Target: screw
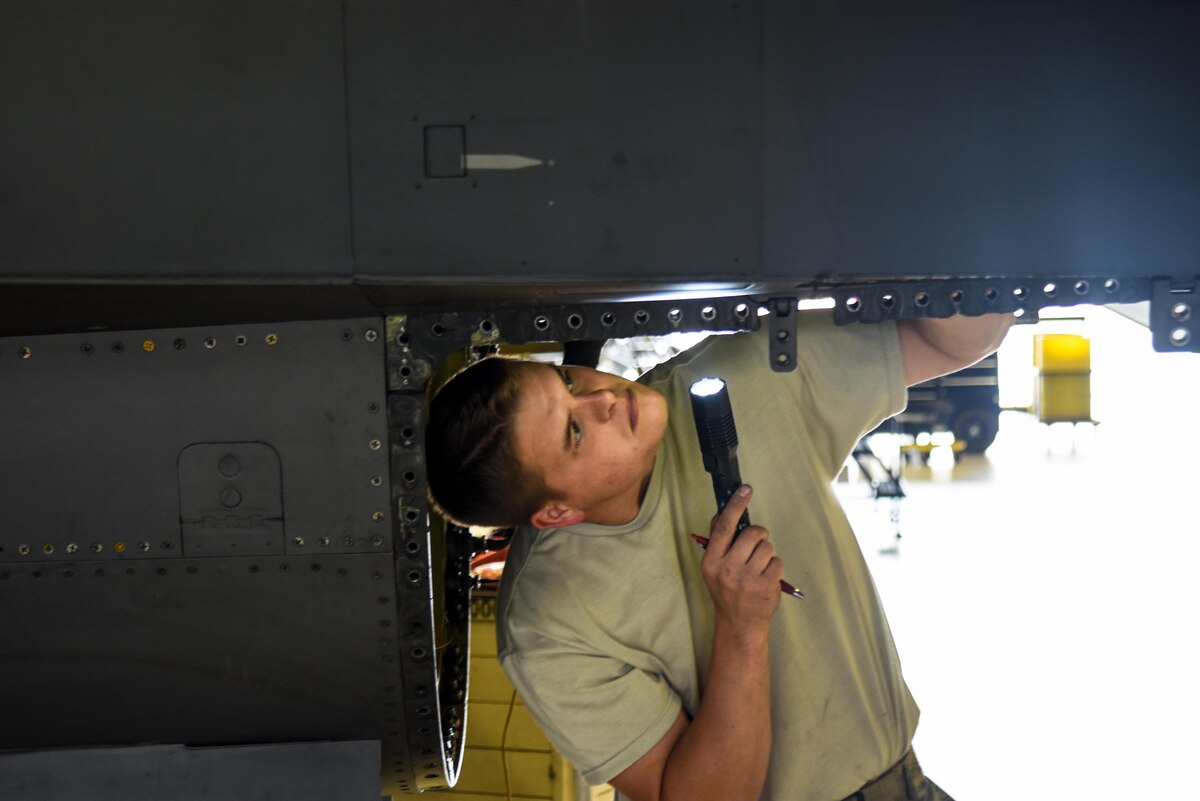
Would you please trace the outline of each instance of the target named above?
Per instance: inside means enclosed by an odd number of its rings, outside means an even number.
[[[377,522],[384,520],[384,513],[381,511],[375,511],[372,515],[372,519]]]
[[[204,344],[207,349],[215,348],[217,341],[214,337],[209,337],[204,340]]]
[[[370,541],[372,546],[378,547],[382,546],[383,542],[382,537],[378,536],[373,536]]]
[[[303,547],[305,543],[304,537],[295,537],[293,540],[294,545],[298,547]]]
[[[66,546],[67,553],[73,554],[77,552],[79,547],[76,543],[71,543]]]
[[[145,352],[149,353],[154,351],[156,346],[154,341],[150,340],[146,340],[142,343],[142,347]]]
[[[148,552],[151,547],[149,542],[145,541],[140,541],[138,545],[139,549],[144,552]]]
[[[265,337],[265,341],[269,346],[273,346],[277,344],[279,340],[277,335],[274,333],[270,333]]]
[[[29,554],[31,550],[29,546],[25,544],[20,544],[17,549],[19,554],[24,556]]]
[[[369,446],[371,450],[378,451],[382,446],[382,442],[378,439],[374,439],[370,441]]]
[[[370,479],[371,486],[378,487],[382,485],[382,478],[379,476],[375,476]]]
[[[374,342],[377,338],[377,332],[373,329],[368,329],[364,335],[365,339],[369,342]]]
[[[353,546],[355,543],[355,537],[347,535],[343,539],[343,543],[347,546]]]
[[[319,539],[319,543],[322,547],[326,547],[330,545],[331,541],[329,537],[322,537]]]
[[[95,553],[99,553],[103,551],[103,545],[100,543],[91,543],[90,549]]]
[[[22,347],[19,352],[20,358],[26,360],[31,358],[32,354],[32,349],[29,347]]]

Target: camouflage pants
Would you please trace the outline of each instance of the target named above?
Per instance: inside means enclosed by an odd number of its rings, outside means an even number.
[[[931,781],[926,778],[924,782],[927,788],[926,794],[921,801],[955,801],[952,797]]]
[[[949,795],[925,776],[915,756],[910,751],[903,759],[884,774],[843,801],[954,801]]]

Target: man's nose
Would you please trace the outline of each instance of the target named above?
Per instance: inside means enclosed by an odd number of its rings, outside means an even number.
[[[588,393],[584,398],[590,412],[599,423],[607,422],[613,415],[616,403],[616,396],[613,391],[605,389]]]

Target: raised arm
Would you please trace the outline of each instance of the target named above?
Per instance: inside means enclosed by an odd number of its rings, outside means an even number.
[[[682,711],[670,730],[651,750],[610,782],[632,801],[752,801],[760,796],[766,775],[772,739],[770,710],[768,645],[769,623],[782,598],[778,583],[784,572],[763,527],[748,526],[734,543],[733,528],[750,501],[749,494],[736,494],[717,519],[700,569],[714,601],[715,625],[709,677],[696,717],[690,721]]]
[[[989,314],[975,317],[959,316],[938,319],[930,318],[901,321],[898,325],[906,386],[912,386],[935,377],[956,371],[975,363],[996,350],[1015,319],[1009,314]]]

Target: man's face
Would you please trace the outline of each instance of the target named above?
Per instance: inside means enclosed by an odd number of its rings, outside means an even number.
[[[530,364],[521,366],[521,386],[514,423],[514,440],[517,457],[525,468],[541,475],[551,493],[562,498],[560,506],[581,512],[589,522],[625,524],[636,515],[668,420],[665,398],[656,391],[614,375],[587,368]],[[564,525],[558,518],[535,520],[535,526]]]

